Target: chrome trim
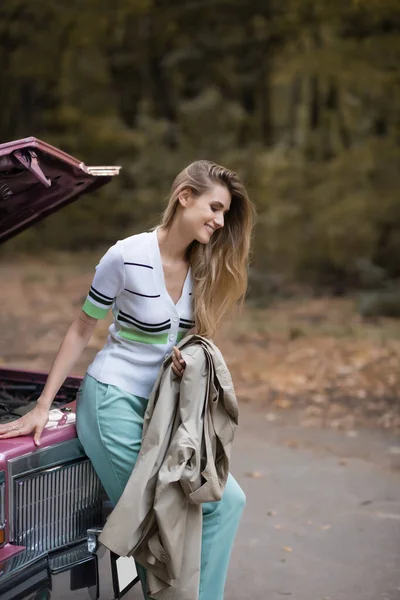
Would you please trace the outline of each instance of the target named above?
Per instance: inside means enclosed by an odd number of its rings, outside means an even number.
[[[0,590],[11,580],[21,572],[27,571],[28,567],[45,559],[51,573],[55,575],[62,572],[70,569],[79,564],[96,558],[88,552],[86,543],[80,543],[64,551],[53,555],[45,551],[36,551],[26,550],[9,558],[2,562],[2,571],[0,571]],[[0,598],[4,597],[0,592]]]
[[[76,546],[54,556],[49,556],[49,564],[51,573],[56,574],[70,569],[78,564],[81,564],[90,560],[93,560],[93,555],[89,552],[85,543]]]
[[[93,176],[113,176],[118,175],[121,168],[120,166],[90,166],[86,167],[88,174],[89,174]]]
[[[50,583],[50,577],[47,560],[44,559],[36,565],[32,565],[32,569],[36,571],[33,575],[28,574],[17,582],[12,582],[14,586],[1,594],[1,600],[12,600],[26,598],[32,599],[37,597],[36,592],[41,588],[42,590],[44,585],[47,590]]]
[[[87,457],[82,446],[77,438],[72,439],[46,448],[41,448],[15,458],[8,461],[8,472],[11,479],[17,476],[22,476],[33,471],[58,465],[59,464],[68,460],[72,461],[78,458]]]
[[[5,471],[0,471],[0,530],[4,532],[6,525],[7,521],[6,516],[6,492],[5,475]],[[6,543],[6,538],[2,543],[0,540],[0,548],[4,547]],[[5,539],[5,534],[4,537]]]
[[[102,486],[89,459],[83,459],[65,464],[21,477],[14,478],[13,489],[15,500],[15,509],[13,514],[10,518],[10,541],[27,547],[32,550],[44,550],[51,551],[70,545],[86,538],[87,527],[98,525],[102,519]]]
[[[100,560],[104,555],[106,551],[106,547],[99,542],[99,537],[102,531],[102,527],[92,527],[87,529],[87,548],[90,553],[96,554]],[[90,538],[95,538],[95,550],[90,550]]]
[[[3,569],[0,573],[0,588],[4,585],[7,580],[15,575],[20,571],[26,568],[30,565],[48,556],[48,553],[44,551],[38,551],[25,550],[3,561]]]
[[[93,534],[100,535],[100,532],[101,534],[103,528],[101,527],[90,527],[92,528],[88,528],[87,531],[88,534]]]
[[[52,467],[58,464],[72,461],[86,456],[78,438],[74,438],[56,445],[38,449],[32,452],[17,457],[8,461],[8,479],[9,483],[8,490],[8,498],[10,529],[10,540],[14,539],[13,521],[14,509],[14,503],[13,482],[16,477],[34,473],[39,470]],[[43,518],[43,511],[39,511]]]
[[[4,528],[6,523],[5,504],[5,498],[6,500],[5,491],[5,471],[0,471],[0,529]],[[1,547],[1,542],[0,545]]]

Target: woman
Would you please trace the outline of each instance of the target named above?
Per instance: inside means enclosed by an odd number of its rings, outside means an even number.
[[[88,342],[99,319],[104,319],[111,305],[114,317],[106,344],[89,366],[78,395],[77,410],[77,434],[114,506],[122,493],[134,466],[140,449],[144,416],[149,396],[163,360],[173,352],[173,371],[179,378],[186,367],[176,344],[189,332],[193,331],[211,338],[224,314],[245,294],[247,282],[247,266],[254,211],[244,187],[234,172],[208,161],[198,161],[191,164],[177,176],[172,186],[170,198],[159,227],[149,232],[131,236],[118,242],[108,250],[97,266],[92,285],[81,312],[70,327],[55,358],[43,391],[34,409],[11,424],[0,426],[0,439],[27,434],[33,431],[35,444],[39,446],[42,432],[48,420],[48,412],[54,397]],[[202,504],[203,521],[200,583],[199,600],[222,600],[229,558],[245,501],[244,493],[230,473],[221,502]],[[146,571],[137,565],[144,592],[146,588]]]

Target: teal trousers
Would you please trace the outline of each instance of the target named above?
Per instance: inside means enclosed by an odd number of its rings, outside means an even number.
[[[131,474],[141,447],[143,420],[148,400],[128,393],[115,386],[101,383],[86,373],[78,394],[77,409],[77,435],[84,449],[100,479],[111,502],[115,506],[119,499]],[[199,600],[223,600],[225,581],[234,540],[246,500],[244,492],[230,473],[221,501],[202,504],[202,537],[200,575]],[[137,571],[140,578],[145,599],[150,600],[146,593],[146,570],[136,562]]]

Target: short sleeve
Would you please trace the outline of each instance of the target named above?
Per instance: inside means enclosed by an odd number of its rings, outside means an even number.
[[[116,297],[124,287],[124,267],[123,260],[120,249],[118,242],[106,252],[96,267],[95,274],[87,297],[82,309],[87,315],[97,319],[104,319],[113,303]]]

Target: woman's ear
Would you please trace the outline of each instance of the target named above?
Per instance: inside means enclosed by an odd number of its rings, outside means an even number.
[[[178,201],[181,205],[182,207],[186,207],[191,196],[191,191],[189,188],[185,188],[179,193],[178,197]]]

